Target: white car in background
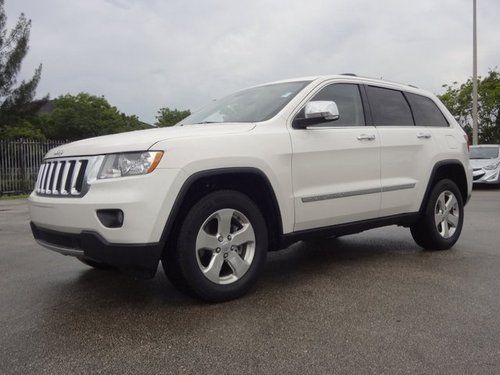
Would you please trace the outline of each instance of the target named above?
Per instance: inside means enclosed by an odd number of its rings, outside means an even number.
[[[473,169],[473,184],[500,184],[500,145],[488,144],[486,145],[470,146],[470,163]]]

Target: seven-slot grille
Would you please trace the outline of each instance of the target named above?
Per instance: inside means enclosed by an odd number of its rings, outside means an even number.
[[[54,159],[43,162],[40,168],[35,186],[35,190],[38,195],[65,196],[81,196],[83,188],[85,174],[88,164],[88,159]]]

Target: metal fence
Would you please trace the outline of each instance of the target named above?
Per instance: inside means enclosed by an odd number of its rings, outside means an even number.
[[[13,141],[0,140],[0,195],[9,194],[27,193],[31,191],[36,181],[39,166],[48,150],[66,143],[66,141],[43,141],[43,142],[24,139]]]

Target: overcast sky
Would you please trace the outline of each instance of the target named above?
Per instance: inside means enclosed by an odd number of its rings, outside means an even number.
[[[162,106],[195,109],[210,100],[247,86],[292,77],[349,72],[413,84],[439,94],[443,83],[466,80],[472,69],[472,0],[319,0],[249,1],[225,0],[212,1],[155,0],[5,0],[10,27],[22,11],[33,21],[29,51],[23,65],[22,76],[29,77],[39,62],[43,63],[42,79],[38,89],[39,96],[49,93],[51,97],[83,91],[104,96],[126,114],[136,114],[144,121],[153,123],[156,112]],[[479,74],[485,74],[489,68],[500,67],[500,0],[478,0]]]

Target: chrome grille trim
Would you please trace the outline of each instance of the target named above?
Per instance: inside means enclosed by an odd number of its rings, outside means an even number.
[[[51,183],[53,175],[54,166],[54,162],[50,162],[48,170],[45,185],[45,194],[50,194],[52,193],[51,188]]]
[[[56,167],[53,176],[54,183],[53,181],[52,186],[51,194],[55,194],[54,195],[58,194],[59,191],[56,189],[61,167],[63,163],[64,162],[56,162]]]
[[[67,195],[69,194],[65,189],[67,179],[68,175],[68,172],[70,164],[69,162],[65,162],[63,172],[60,190],[61,195]]]
[[[75,161],[75,166],[71,177],[70,194],[71,195],[76,195],[80,192],[77,189],[76,185],[77,177],[80,171],[81,165],[82,165],[81,161]]]
[[[41,164],[35,186],[35,193],[41,196],[64,197],[82,197],[87,193],[89,186],[88,179],[100,157],[75,157],[47,159]]]

